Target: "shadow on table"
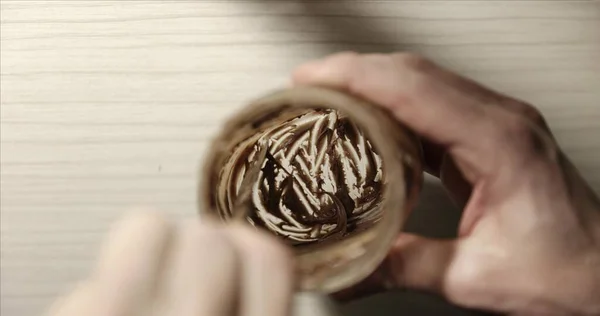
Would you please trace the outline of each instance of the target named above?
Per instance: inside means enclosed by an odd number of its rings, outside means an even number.
[[[291,2],[294,6],[293,16],[309,19],[311,26],[316,28],[320,31],[312,33],[314,40],[324,44],[324,54],[339,51],[354,51],[364,53],[384,53],[402,50],[403,44],[397,39],[392,36],[394,30],[386,29],[377,23],[378,19],[361,14],[356,5],[357,1],[347,0],[330,1],[326,2],[310,0],[284,1],[280,2],[269,0],[255,0],[254,4],[271,7],[276,6],[287,7]]]

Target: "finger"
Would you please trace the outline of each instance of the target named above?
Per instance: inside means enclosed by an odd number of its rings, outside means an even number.
[[[538,126],[544,130],[549,136],[553,137],[552,133],[549,126],[547,122],[541,113],[537,108],[530,104],[512,99],[507,98],[501,101],[500,105],[504,108],[521,115],[531,121],[534,125]]]
[[[430,140],[447,148],[460,162],[459,166],[468,180],[474,181],[482,175],[494,174],[506,164],[520,163],[530,158],[527,154],[532,152],[531,147],[544,142],[523,117],[496,105],[506,98],[471,81],[453,74],[419,57],[407,54],[361,56],[356,54],[344,53],[299,67],[294,74],[294,81],[299,84],[322,85],[349,91],[383,106],[391,111],[398,119],[417,132]]]
[[[95,316],[95,315],[102,316],[115,315],[108,312],[105,302],[100,302],[97,291],[88,283],[85,283],[80,285],[71,293],[55,302],[51,307],[47,315],[56,316],[78,316],[82,315]]]
[[[295,69],[292,75],[292,80],[295,85],[320,85],[348,90],[350,85],[349,80],[353,75],[362,55],[352,52],[341,52],[321,59],[308,62]]]
[[[347,78],[352,75],[350,73],[358,61],[359,55],[346,52],[333,55],[324,59],[308,63],[298,68],[294,74],[294,81],[299,84],[319,84],[339,88],[343,88],[347,86]],[[443,146],[427,140],[423,140],[422,145],[424,156],[424,164],[428,172],[435,176],[439,177],[446,150]]]
[[[291,251],[270,236],[251,228],[239,225],[229,227],[230,235],[241,255],[243,267],[242,286],[240,297],[240,316],[271,316],[288,315],[293,291],[293,279],[294,264]]]
[[[385,260],[373,274],[356,286],[336,294],[336,298],[343,301],[356,298],[386,290],[402,288],[408,288],[429,291],[445,295],[445,277],[454,257],[457,242],[453,240],[442,240],[430,239],[404,233],[399,236]]]
[[[449,155],[444,155],[440,169],[440,179],[443,185],[459,208],[463,208],[467,203],[471,194],[472,188],[471,184],[466,180],[462,173]]]
[[[234,315],[236,310],[236,300],[238,293],[239,266],[238,261],[239,259],[232,241],[228,238],[223,229],[215,225],[200,224],[196,221],[190,221],[185,223],[175,236],[166,272],[162,282],[164,290],[159,295],[160,309],[163,314],[183,316],[217,316]]]
[[[102,249],[100,258],[96,269],[92,277],[91,286],[96,292],[96,299],[104,303],[105,307],[114,311],[111,315],[126,313],[152,295],[157,277],[162,269],[163,259],[171,234],[171,226],[164,218],[157,214],[149,213],[136,213],[129,216],[116,225]]]
[[[446,145],[459,142],[469,135],[465,131],[466,119],[476,116],[482,116],[480,112],[473,109],[473,100],[468,99],[454,91],[449,91],[451,87],[446,86],[434,80],[427,80],[431,72],[439,72],[434,65],[418,57],[410,55],[359,55],[351,53],[343,53],[299,67],[294,73],[294,81],[299,84],[312,84],[328,86],[349,91],[373,101],[389,109],[412,128],[433,140]]]
[[[422,138],[421,142],[423,151],[425,171],[435,176],[440,177],[440,174],[443,173],[443,168],[442,164],[448,155],[445,147]],[[533,106],[522,102],[510,99],[500,100],[498,105],[503,108],[508,110],[529,120],[535,125],[543,129],[548,135],[552,137],[550,129],[540,111]],[[455,169],[455,170],[448,171],[455,174],[456,164],[452,163],[451,164],[447,164],[449,168]]]
[[[400,286],[432,291],[442,292],[444,285],[444,278],[454,256],[456,240],[445,240],[431,239],[409,234],[400,235],[391,249],[388,256],[387,265],[382,267],[394,282],[394,286]]]

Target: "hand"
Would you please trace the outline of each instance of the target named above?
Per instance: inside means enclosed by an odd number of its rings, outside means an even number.
[[[360,55],[352,53],[343,53],[301,66],[294,73],[295,84],[327,86],[347,91],[387,108],[395,117],[425,138],[425,161],[432,173],[439,176],[446,188],[456,200],[466,204],[459,229],[459,237],[454,240],[435,240],[407,234],[400,235],[384,264],[368,280],[352,291],[375,290],[397,287],[407,287],[438,292],[452,302],[463,306],[519,314],[577,314],[600,315],[600,202],[557,146],[541,116],[534,108],[522,102],[499,94],[449,72],[420,57],[407,54],[379,55]]]
[[[92,276],[70,295],[57,303],[50,313],[56,316],[126,316],[164,315],[191,316],[280,316],[287,315],[293,288],[292,280],[293,260],[288,250],[270,237],[248,227],[236,226],[221,227],[215,224],[201,224],[196,221],[187,222],[182,228],[176,228],[158,215],[140,214],[129,218],[120,223],[110,235],[103,250],[97,267]]]

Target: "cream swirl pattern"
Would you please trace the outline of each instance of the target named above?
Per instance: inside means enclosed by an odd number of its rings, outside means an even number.
[[[349,234],[371,227],[381,216],[381,190],[384,183],[381,158],[359,128],[340,112],[329,109],[311,110],[297,117],[266,129],[251,139],[241,143],[234,151],[241,154],[231,156],[227,164],[233,168],[222,174],[220,185],[226,186],[225,202],[226,208],[220,214],[225,217],[233,216],[237,201],[244,193],[251,201],[252,209],[244,216],[252,225],[265,228],[294,245],[301,245],[341,238]]]

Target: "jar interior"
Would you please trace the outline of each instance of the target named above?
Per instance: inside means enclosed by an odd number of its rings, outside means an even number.
[[[322,108],[304,110],[291,116],[274,116],[260,123],[253,134],[242,140],[235,146],[221,171],[219,185],[221,187],[218,206],[221,217],[226,220],[238,219],[243,220],[256,227],[264,229],[277,236],[301,252],[334,243],[373,228],[382,218],[382,202],[385,183],[382,159],[373,145],[361,128],[346,115],[338,110]]]

